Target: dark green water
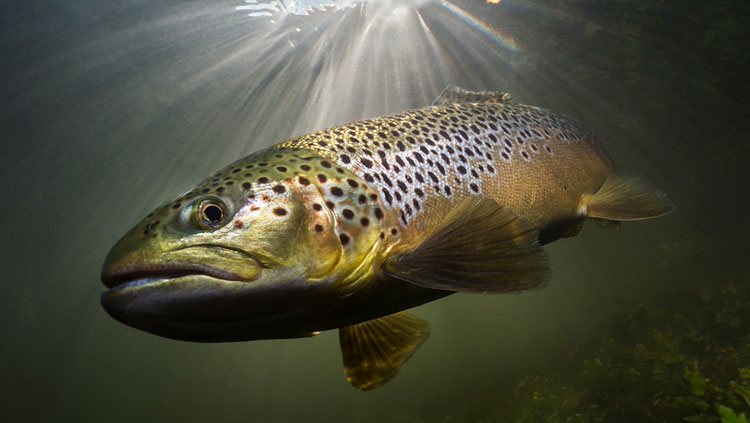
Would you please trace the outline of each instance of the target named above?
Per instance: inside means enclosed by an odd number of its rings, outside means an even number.
[[[719,404],[750,415],[750,400],[741,389],[750,389],[750,271],[746,243],[750,230],[749,110],[750,8],[744,1],[503,1],[500,6],[468,1],[452,2],[485,23],[490,31],[438,4],[420,5],[421,25],[412,9],[403,17],[363,12],[363,7],[269,22],[234,10],[241,2],[3,1],[0,16],[0,184],[2,196],[0,308],[0,421],[327,422],[652,421],[719,421]],[[549,245],[555,275],[545,290],[506,296],[456,295],[414,310],[431,323],[432,336],[392,383],[370,393],[357,392],[344,381],[335,331],[311,339],[206,345],[171,341],[131,329],[110,319],[99,305],[99,268],[109,248],[123,232],[164,199],[176,195],[212,171],[245,154],[313,129],[426,105],[447,84],[510,91],[516,101],[552,108],[586,123],[601,139],[620,169],[645,176],[668,193],[679,210],[667,217],[608,230],[589,224],[580,236]]]

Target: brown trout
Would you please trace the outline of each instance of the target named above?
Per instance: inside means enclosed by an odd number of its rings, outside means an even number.
[[[544,109],[511,102],[505,93],[467,91],[449,86],[430,107],[328,129],[297,137],[238,160],[152,212],[113,246],[102,268],[102,282],[109,288],[100,299],[108,314],[127,325],[169,338],[202,342],[238,341],[312,336],[323,330],[338,329],[346,377],[357,389],[368,390],[390,381],[430,333],[425,321],[402,311],[457,292],[517,292],[543,286],[551,275],[542,244],[577,234],[586,218],[615,223],[664,215],[674,208],[663,194],[639,178],[619,176],[593,135],[584,127],[562,115]]]

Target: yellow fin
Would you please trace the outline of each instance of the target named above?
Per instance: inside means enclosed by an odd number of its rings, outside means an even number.
[[[614,175],[608,178],[596,194],[591,198],[586,206],[586,213],[587,217],[599,219],[619,221],[629,221],[646,219],[661,216],[669,213],[675,209],[674,205],[667,199],[666,195],[643,179],[636,177],[618,176]]]
[[[500,206],[493,200],[471,197],[461,202],[428,234],[425,240],[412,251],[390,257],[383,264],[382,271],[387,275],[427,288],[453,291],[503,293],[520,291],[541,286],[549,279],[549,261],[538,240],[539,233],[508,209]]]
[[[386,383],[396,376],[403,365],[426,340],[430,333],[428,324],[423,320],[404,311],[355,325],[340,328],[339,333],[344,369],[347,379],[355,388],[365,391],[373,389]]]
[[[432,103],[433,106],[449,106],[458,103],[499,103],[508,101],[512,98],[509,93],[496,91],[471,91],[452,85],[448,85]]]

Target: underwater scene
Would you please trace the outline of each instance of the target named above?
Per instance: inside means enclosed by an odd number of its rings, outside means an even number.
[[[736,0],[381,0],[6,1],[0,19],[0,184],[3,201],[0,296],[0,422],[750,422],[750,263],[746,241],[750,235],[750,82],[750,3]]]

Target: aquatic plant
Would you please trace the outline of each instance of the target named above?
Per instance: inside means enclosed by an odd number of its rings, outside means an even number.
[[[559,373],[526,377],[514,389],[513,401],[515,409],[512,421],[527,422],[596,422],[611,421],[670,422],[678,421],[695,422],[748,423],[750,408],[750,290],[735,284],[729,284],[719,288],[712,288],[691,296],[687,293],[677,305],[654,307],[639,303],[613,314],[603,329],[601,340],[582,361],[574,374],[565,376]]]

